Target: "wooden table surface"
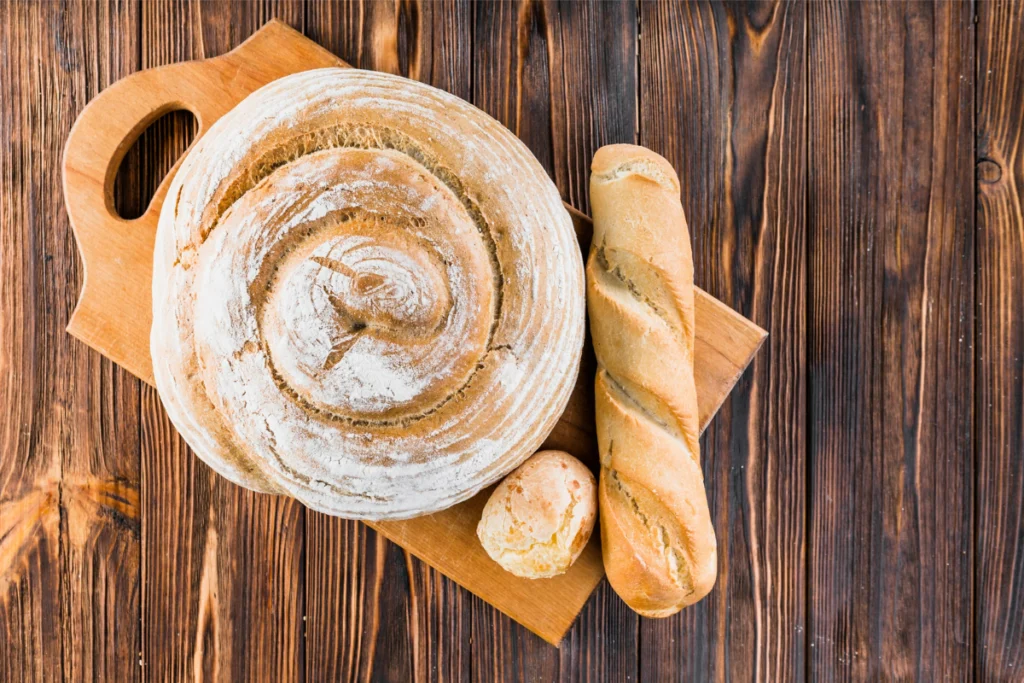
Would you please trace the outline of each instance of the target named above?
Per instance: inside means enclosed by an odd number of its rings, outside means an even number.
[[[0,680],[608,680],[1024,680],[1024,2],[718,4],[539,2],[468,5],[457,2],[118,2],[69,1],[0,3]],[[704,437],[702,454],[720,552],[719,582],[707,600],[668,620],[638,619],[603,583],[557,650],[362,526],[312,513],[291,500],[251,494],[212,474],[176,436],[154,391],[63,333],[81,285],[82,270],[63,206],[59,167],[63,143],[78,112],[101,88],[138,69],[224,53],[273,17],[279,17],[357,66],[408,75],[460,95],[504,122],[531,147],[570,203],[587,212],[587,165],[597,146],[636,141],[664,154],[681,171],[699,284],[771,333],[762,351]],[[124,215],[136,215],[195,129],[180,112],[158,122],[129,154],[118,179],[115,202]]]

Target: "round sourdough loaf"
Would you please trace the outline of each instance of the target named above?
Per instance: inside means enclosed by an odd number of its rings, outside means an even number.
[[[577,374],[584,333],[584,285],[581,253],[558,192],[530,151],[502,125],[468,103],[429,86],[395,76],[338,67],[311,71],[280,79],[255,92],[217,122],[188,155],[169,188],[159,222],[155,252],[151,346],[157,388],[173,423],[199,456],[222,475],[248,488],[293,496],[315,510],[348,518],[397,519],[433,512],[462,501],[511,470],[537,449],[563,411]]]

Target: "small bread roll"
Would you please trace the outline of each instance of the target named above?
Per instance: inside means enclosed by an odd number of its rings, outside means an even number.
[[[547,578],[564,573],[578,557],[590,538],[596,518],[597,500],[595,478],[588,468],[568,453],[553,450],[539,452],[502,481],[494,491],[485,506],[476,532],[487,554],[510,573],[523,578]]]

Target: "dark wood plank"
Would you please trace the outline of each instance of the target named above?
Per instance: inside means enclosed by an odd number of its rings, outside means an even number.
[[[414,619],[412,626],[415,681],[449,681],[472,680],[472,663],[476,646],[471,639],[471,594],[424,563],[406,553],[412,596]]]
[[[590,215],[589,193],[590,165],[595,151],[603,145],[614,143],[635,143],[638,123],[637,90],[638,7],[636,2],[577,2],[573,0],[560,0],[545,4],[550,44],[550,132],[552,156],[548,169],[562,193],[564,201],[585,214]],[[521,80],[531,88],[533,82],[527,70]],[[533,117],[533,109],[523,111],[519,118]]]
[[[148,678],[167,680],[303,680],[305,676],[305,642],[302,634],[305,611],[305,509],[294,500],[257,494],[242,489],[217,476],[192,454],[167,420],[155,391],[143,390],[142,491],[143,523],[143,666]],[[232,49],[274,16],[302,29],[304,14],[300,2],[262,3],[191,3],[142,3],[141,66],[145,68],[172,62],[213,56]],[[147,187],[152,189],[191,139],[191,124],[186,116],[160,121],[148,147],[139,150],[139,162]]]
[[[15,3],[4,5],[0,108],[4,143],[0,156],[0,233],[0,453],[0,680],[133,680],[138,678],[139,540],[138,382],[134,379],[63,333],[83,276],[63,204],[59,173],[63,142],[79,110],[99,90],[136,67],[137,4]]]
[[[309,680],[471,680],[470,617],[471,596],[448,579],[358,522],[346,521],[307,511],[307,676]],[[310,2],[306,9],[306,34],[356,67],[388,72],[423,81],[468,99],[470,95],[470,6],[464,2],[359,3]]]
[[[416,680],[465,678],[468,665],[463,654],[461,661],[467,669],[460,668],[460,651],[466,653],[459,628],[460,589],[364,525],[308,512],[307,560],[308,610],[306,624],[308,680]]]
[[[976,249],[977,333],[976,452],[977,462],[975,670],[978,681],[1024,680],[1024,393],[1024,214],[1021,207],[1024,202],[1024,115],[1024,3],[984,0],[977,6],[977,154]]]
[[[302,507],[271,496],[257,495],[221,481],[188,449],[166,417],[155,390],[143,388],[143,498],[146,510],[144,538],[144,632],[143,665],[147,677],[156,680],[294,680],[302,678],[302,605],[302,559],[293,538],[302,538]]]
[[[473,103],[506,125],[527,144],[558,185],[564,199],[584,211],[588,210],[589,164],[595,150],[605,143],[634,141],[636,121],[636,8],[634,3],[528,2],[475,5],[473,31]],[[491,644],[476,664],[478,675],[488,678],[537,680],[576,679],[635,680],[638,654],[637,618],[604,582],[600,585],[557,652],[518,626],[480,604],[473,610],[473,641]],[[594,374],[593,357],[588,351],[580,374]]]
[[[216,533],[210,528],[211,477],[215,476],[191,453],[166,416],[156,390],[146,386],[142,390],[142,507],[143,511],[142,608],[143,640],[141,651],[142,668],[147,679],[184,681],[201,679],[200,673],[213,670],[216,652],[213,646],[216,624],[210,625],[209,602],[201,599],[207,540]],[[207,578],[204,594],[209,595],[211,581]]]
[[[0,680],[262,679],[644,679],[772,678],[854,678],[1018,680],[1024,667],[1024,417],[1024,318],[1021,117],[1024,101],[1024,9],[1020,3],[980,0],[977,9],[977,152],[974,148],[974,37],[968,3],[644,4],[529,2],[469,7],[458,3],[299,3],[0,3],[0,140],[0,225],[0,664]],[[526,139],[570,202],[586,211],[589,158],[601,143],[638,140],[666,155],[681,171],[700,284],[771,331],[766,348],[704,438],[705,469],[720,542],[720,584],[704,603],[669,621],[639,621],[604,584],[557,651],[363,526],[308,513],[295,502],[247,493],[213,475],[174,433],[154,393],[62,333],[82,278],[54,172],[73,117],[99,89],[136,68],[220,53],[238,44],[272,15],[282,17],[355,64],[419,78],[474,101]],[[127,213],[138,209],[189,138],[190,120],[179,115],[160,123],[130,156],[116,201]]]
[[[137,68],[138,7],[134,1],[102,4],[74,3],[58,8],[48,23],[57,36],[66,33],[69,43],[53,45],[59,53],[62,49],[75,66],[66,85],[60,76],[42,90],[71,91],[73,107],[66,116],[40,120],[52,136],[59,130],[53,161],[36,160],[51,182],[55,201],[48,199],[41,214],[52,216],[52,223],[38,225],[37,234],[54,254],[51,290],[57,298],[43,308],[57,354],[52,376],[59,384],[48,399],[68,410],[55,427],[63,454],[61,497],[64,587],[64,676],[66,680],[131,680],[140,678],[138,660],[141,638],[139,625],[140,537],[139,492],[139,381],[63,333],[79,292],[80,262],[61,199],[62,192],[56,168],[65,135],[83,105],[104,88]]]
[[[40,80],[32,65],[55,62],[53,53],[45,44],[45,28],[40,25],[40,8],[23,3],[7,3],[0,7],[0,133],[6,144],[0,145],[0,366],[0,588],[0,680],[53,681],[62,678],[60,555],[60,489],[61,461],[59,452],[40,448],[41,404],[48,403],[40,375],[42,362],[54,362],[43,353],[46,336],[45,321],[39,321],[41,280],[45,263],[38,241],[34,188],[42,183],[41,191],[55,192],[34,166],[35,152],[44,133],[39,124],[39,103],[33,101],[33,88]],[[56,148],[49,153],[56,160]]]
[[[389,544],[395,554],[404,557],[411,604],[410,629],[414,679],[420,681],[472,680],[473,646],[471,642],[471,594],[422,562],[396,546]],[[399,73],[443,89],[467,100],[471,95],[471,5],[461,1],[445,0],[428,2],[405,2],[396,22]]]
[[[805,549],[806,461],[805,355],[806,301],[805,220],[806,129],[804,56],[805,6],[801,3],[748,3],[734,4],[646,3],[641,6],[641,143],[665,155],[678,169],[694,250],[697,283],[769,331],[767,342],[701,441],[705,478],[719,545],[719,578],[715,589],[707,599],[672,619],[641,621],[641,680],[800,680],[804,675],[806,603]]]
[[[729,105],[731,67],[729,59],[729,31],[723,6],[706,3],[645,3],[640,6],[640,142],[667,157],[677,171],[682,185],[682,200],[692,240],[696,282],[710,293],[731,305],[733,285],[720,259],[730,259],[732,248],[722,251],[722,240],[716,240],[716,229],[720,224],[734,236],[730,182]],[[667,620],[641,623],[642,637],[641,680],[657,680],[658,676],[689,680],[725,680],[732,665],[728,645],[735,640],[749,672],[749,656],[753,649],[749,591],[745,607],[739,594],[735,597],[745,617],[731,622],[728,617],[732,595],[737,593],[731,574],[744,552],[742,527],[734,540],[730,500],[730,482],[739,479],[730,462],[729,437],[734,421],[742,425],[743,415],[736,415],[736,400],[728,399],[701,439],[701,456],[709,504],[718,544],[719,573],[714,590],[702,601]],[[734,391],[749,394],[749,378],[743,378]],[[745,632],[745,638],[736,637],[736,631]]]
[[[275,17],[302,32],[305,26],[305,3],[301,0],[248,0],[244,3],[233,0],[179,0],[191,4],[191,13],[204,57],[222,54],[236,47],[271,19]],[[170,13],[167,19],[173,19],[176,14]],[[186,23],[179,18],[180,23]]]
[[[549,48],[550,133],[552,157],[548,169],[567,203],[589,215],[590,163],[598,147],[614,143],[635,143],[638,123],[637,96],[638,5],[634,2],[576,2],[568,0],[544,4]],[[624,681],[637,679],[641,643],[638,618],[604,581],[598,587],[560,648],[559,672],[561,681],[594,680]],[[580,371],[582,377],[593,377],[597,367],[588,341]],[[526,95],[539,85],[526,68],[517,85]],[[583,406],[592,406],[592,383],[581,384],[587,395]],[[523,137],[535,152],[541,145]],[[528,109],[520,117],[534,117],[534,109]],[[592,424],[593,408],[587,414],[587,424]],[[596,467],[596,442],[592,464]],[[520,42],[524,36],[520,19]],[[535,46],[527,55],[536,54]]]
[[[211,473],[188,449],[167,418],[155,389],[144,385],[141,392],[141,438],[143,530],[143,587],[142,608],[143,640],[140,657],[145,677],[155,680],[198,680],[201,672],[213,670],[213,648],[209,642],[200,642],[212,628],[200,626],[201,613],[209,624],[207,604],[197,598],[202,581],[207,539],[209,535]],[[168,170],[196,135],[195,119],[184,112],[172,112],[153,124],[140,137],[126,155],[118,174],[119,182],[134,182],[133,195],[116,204],[122,216],[140,213]],[[174,21],[151,6],[143,6],[141,19],[142,43],[140,47],[141,69],[175,61],[197,53],[190,22]]]
[[[971,666],[973,451],[973,344],[973,158],[972,113],[974,100],[972,8],[966,3],[821,3],[809,3],[809,174],[808,197],[809,253],[810,523],[809,674],[816,679],[925,680],[969,678]]]

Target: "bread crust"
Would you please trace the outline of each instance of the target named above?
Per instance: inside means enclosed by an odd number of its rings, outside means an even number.
[[[630,607],[644,616],[666,617],[703,598],[713,587],[717,572],[717,551],[700,464],[698,415],[693,369],[694,327],[693,264],[688,230],[679,195],[679,180],[668,161],[648,149],[631,145],[609,145],[598,150],[592,163],[591,198],[595,232],[586,269],[591,331],[599,367],[595,383],[595,408],[601,463],[599,493],[604,564],[611,585]]]
[[[551,450],[538,452],[502,481],[488,499],[477,528],[477,535],[489,556],[514,575],[525,578],[548,578],[566,572],[585,547],[592,533],[597,513],[597,488],[595,478],[588,468],[573,456],[562,451]]]
[[[170,185],[159,223],[154,254],[152,352],[156,385],[172,422],[197,454],[222,475],[248,488],[293,496],[317,511],[348,518],[399,519],[430,513],[461,502],[519,465],[537,449],[561,415],[575,383],[585,330],[583,266],[572,225],[555,186],[526,147],[502,125],[468,103],[429,86],[388,74],[335,68],[301,72],[266,85],[218,120],[188,154]]]

